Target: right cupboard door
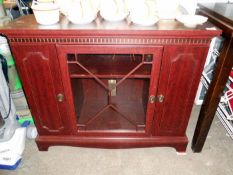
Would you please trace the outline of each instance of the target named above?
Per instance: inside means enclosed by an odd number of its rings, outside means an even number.
[[[204,64],[208,51],[208,47],[194,46],[168,46],[164,48],[164,53],[162,61],[161,71],[157,94],[160,99],[156,102],[155,122],[154,120],[155,127],[153,135],[160,136],[184,136],[191,112],[194,100],[200,79]]]

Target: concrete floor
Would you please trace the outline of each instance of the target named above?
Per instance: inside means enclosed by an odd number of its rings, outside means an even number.
[[[27,140],[22,162],[16,171],[0,171],[0,175],[119,175],[117,174],[126,175],[233,175],[233,168],[232,164],[233,160],[233,142],[227,134],[221,123],[216,117],[214,121],[202,153],[193,153],[188,144],[187,155],[183,156],[178,156],[173,148],[150,148],[114,150],[100,149],[93,149],[73,147],[50,147],[49,152],[39,152],[33,140]],[[199,110],[198,106],[194,108],[187,132],[188,136],[191,141]]]

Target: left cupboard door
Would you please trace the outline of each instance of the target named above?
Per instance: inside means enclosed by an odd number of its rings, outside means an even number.
[[[22,80],[28,103],[37,128],[40,135],[68,135],[72,133],[74,129],[73,124],[75,124],[70,117],[69,107],[67,104],[67,100],[64,94],[63,85],[61,78],[60,70],[56,50],[54,45],[44,44],[29,44],[31,45],[23,44],[12,44],[11,47],[18,71]]]

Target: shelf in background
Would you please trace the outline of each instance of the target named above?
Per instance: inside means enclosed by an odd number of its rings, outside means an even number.
[[[109,79],[121,79],[125,77],[125,75],[94,75],[98,78]],[[71,73],[70,78],[94,78],[93,76],[84,74],[72,74]],[[138,78],[141,79],[139,78],[145,79],[143,78],[148,79],[152,78],[151,77],[151,75],[131,75],[126,78],[132,78],[130,79],[134,78]]]

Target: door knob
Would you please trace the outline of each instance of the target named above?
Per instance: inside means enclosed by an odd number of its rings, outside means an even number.
[[[158,102],[161,103],[164,101],[164,95],[161,94],[157,96]]]
[[[60,92],[57,96],[57,101],[60,102],[64,101],[64,95],[61,93]]]
[[[152,94],[149,98],[149,102],[153,104],[155,101],[155,96],[153,95]]]

